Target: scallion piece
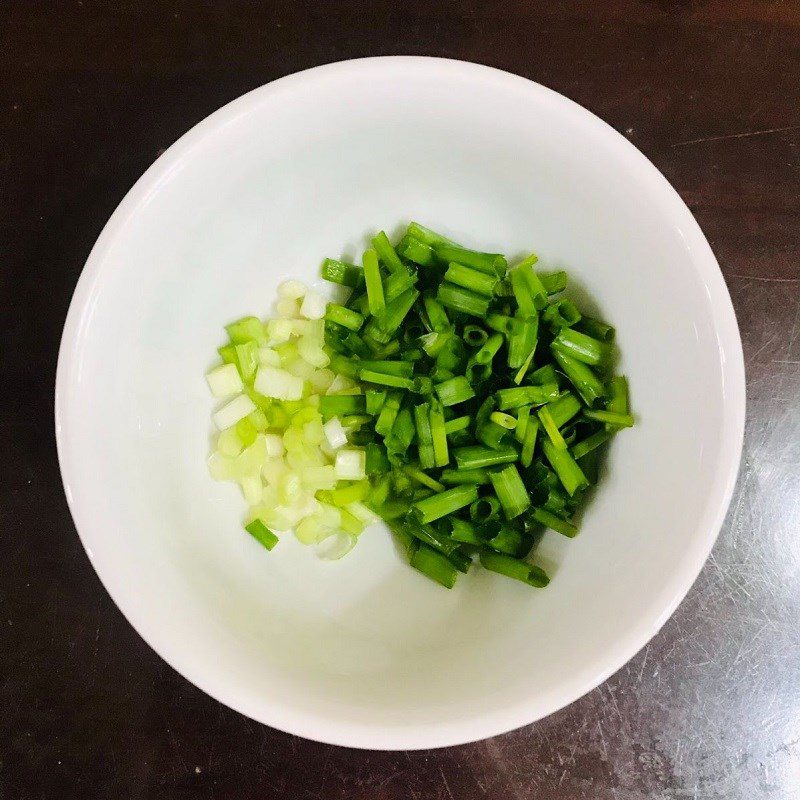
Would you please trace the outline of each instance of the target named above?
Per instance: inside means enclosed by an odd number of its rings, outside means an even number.
[[[480,562],[485,569],[495,572],[520,581],[536,588],[544,588],[549,582],[549,576],[540,568],[525,561],[486,549],[480,552]]]
[[[477,499],[478,495],[477,487],[473,485],[460,485],[428,498],[418,501],[412,505],[412,510],[419,522],[426,524],[449,515],[458,510],[469,505]]]
[[[600,446],[611,439],[614,435],[614,431],[608,430],[601,430],[592,434],[574,445],[571,450],[573,458],[577,461]]]
[[[446,556],[425,545],[420,544],[410,557],[410,565],[446,588],[450,589],[454,586],[457,576],[457,569]]]
[[[581,362],[591,365],[599,365],[608,359],[608,347],[604,343],[585,334],[568,327],[562,327],[550,345],[555,349]]]
[[[552,350],[554,357],[568,379],[573,385],[584,402],[590,408],[594,408],[601,402],[605,394],[605,389],[602,383],[589,366],[557,350]]]
[[[327,258],[323,263],[321,271],[322,277],[326,280],[355,289],[364,281],[364,274],[361,268],[351,264],[333,259]]]
[[[259,519],[255,519],[243,527],[249,533],[261,544],[268,550],[272,550],[279,541],[278,537]]]
[[[544,405],[538,409],[537,415],[550,441],[555,448],[562,450],[567,450],[567,445],[556,424],[552,416],[548,405]]]
[[[439,285],[437,293],[437,298],[442,305],[456,311],[481,318],[485,318],[488,310],[489,298],[451,283],[446,282]]]
[[[531,504],[530,498],[526,490],[523,482],[515,465],[513,464],[490,474],[490,480],[507,519],[513,519],[525,511]]]
[[[567,492],[571,497],[579,488],[584,488],[590,484],[580,467],[567,450],[556,448],[549,440],[543,440],[542,447],[544,454]]]
[[[372,316],[377,316],[381,315],[386,307],[382,279],[380,272],[377,253],[373,249],[369,249],[364,252],[362,262],[366,284],[369,312]]]
[[[504,256],[498,254],[484,253],[446,244],[434,244],[434,250],[440,259],[447,262],[453,262],[479,270],[485,273],[502,277],[506,274],[507,262]]]
[[[372,240],[372,245],[379,259],[389,271],[391,273],[408,273],[391,244],[385,232],[381,230]]]
[[[329,303],[326,312],[325,319],[329,321],[340,325],[352,331],[358,331],[364,323],[364,316],[354,310],[346,308],[340,305]]]
[[[529,515],[539,523],[558,532],[567,537],[572,538],[577,534],[578,530],[576,526],[570,522],[542,508],[533,508]]]
[[[462,264],[451,262],[444,276],[444,280],[489,298],[493,297],[498,278],[493,274],[486,274],[486,273]]]
[[[496,519],[499,515],[501,506],[499,501],[496,497],[490,496],[481,497],[470,505],[469,512],[471,520],[476,523],[484,523]]]
[[[498,390],[495,395],[498,407],[502,411],[516,408],[526,405],[539,405],[558,398],[558,387],[554,384],[540,386],[524,386],[514,387]]]
[[[602,422],[617,427],[632,427],[634,423],[633,415],[601,410],[584,409],[583,413],[584,417],[598,422]]]
[[[435,385],[434,388],[441,402],[445,407],[449,407],[473,398],[475,396],[475,392],[466,377],[462,376],[455,377]]]
[[[477,469],[509,463],[516,461],[518,457],[516,449],[509,445],[504,445],[496,449],[489,448],[484,446],[473,445],[453,449],[453,456],[459,469]]]

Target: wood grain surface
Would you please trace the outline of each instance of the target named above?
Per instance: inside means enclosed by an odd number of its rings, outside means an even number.
[[[336,2],[116,2],[22,0],[0,4],[0,508],[0,797],[4,800],[95,798],[210,798],[314,800],[574,800],[785,799],[800,797],[800,74],[800,5],[792,0],[545,2],[519,0],[455,2],[359,0]],[[438,751],[390,754],[349,750],[304,741],[251,722],[207,697],[166,666],[131,629],[99,583],[78,540],[61,490],[53,436],[52,405],[57,345],[70,296],[94,240],[127,189],[165,147],[213,110],[251,88],[306,67],[347,58],[382,54],[428,54],[483,62],[533,79],[585,105],[625,135],[661,169],[695,213],[719,259],[741,326],[748,380],[748,409],[744,456],[737,491],[717,546],[689,596],[651,644],[610,680],[572,706],[534,725],[482,743]]]

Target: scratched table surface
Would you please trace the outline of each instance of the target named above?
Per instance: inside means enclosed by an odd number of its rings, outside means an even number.
[[[0,441],[0,798],[276,798],[562,800],[800,798],[800,59],[800,4],[791,0],[595,2],[345,0],[341,2],[52,2],[0,2]],[[362,752],[312,743],[263,727],[216,703],[169,668],[131,629],[99,583],[79,543],[61,490],[53,436],[52,405],[57,346],[71,292],[96,236],[127,189],[165,147],[213,110],[251,88],[302,68],[351,57],[398,53],[439,55],[483,62],[532,78],[584,104],[626,136],[660,168],[693,210],[719,259],[741,327],[747,371],[748,409],[743,460],[737,490],[715,549],[688,597],[652,642],[610,680],[568,708],[534,725],[484,742],[440,751],[401,753]]]

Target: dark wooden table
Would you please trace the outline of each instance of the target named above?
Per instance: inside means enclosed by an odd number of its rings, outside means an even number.
[[[533,800],[800,798],[800,65],[800,6],[795,0],[554,2],[344,0],[340,2],[116,2],[21,0],[0,3],[0,377],[0,798],[257,798],[377,800]],[[81,547],[62,495],[53,437],[53,383],[59,335],[71,293],[92,244],[119,200],[160,151],[214,109],[253,87],[308,66],[358,56],[400,53],[438,55],[484,62],[532,78],[582,103],[631,139],[666,175],[693,210],[718,256],[740,321],[748,376],[747,433],[738,488],[717,546],[690,595],[656,638],[612,679],[572,706],[528,728],[478,744],[439,751],[390,754],[347,750],[304,741],[253,723],[210,699],[166,666],[131,629],[103,590]]]

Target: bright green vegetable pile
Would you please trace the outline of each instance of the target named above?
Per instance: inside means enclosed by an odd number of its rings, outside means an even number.
[[[350,443],[366,450],[365,470],[371,487],[363,502],[386,521],[405,547],[411,565],[449,589],[460,572],[466,572],[477,555],[483,567],[540,588],[550,581],[544,571],[527,560],[545,527],[572,538],[578,531],[572,517],[597,479],[600,448],[619,430],[632,425],[626,378],[612,375],[614,328],[582,314],[569,299],[559,295],[567,286],[566,272],[536,273],[534,254],[509,270],[505,256],[467,250],[415,222],[395,247],[381,231],[363,257],[363,267],[328,259],[321,270],[324,278],[354,290],[345,304],[326,306],[324,340],[332,371],[360,382],[364,393],[321,396],[318,408],[324,422],[337,417],[348,430]]]

